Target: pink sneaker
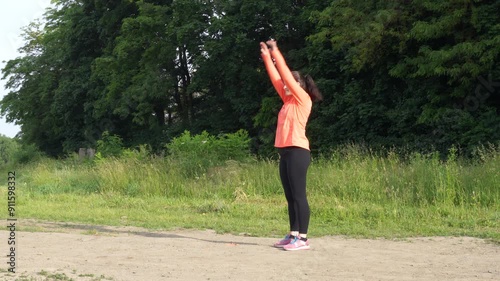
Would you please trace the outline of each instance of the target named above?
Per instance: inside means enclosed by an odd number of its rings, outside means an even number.
[[[289,251],[302,250],[306,250],[310,249],[309,242],[309,240],[305,241],[301,240],[299,237],[295,237],[290,243],[284,246],[283,245],[283,249]]]
[[[279,248],[283,248],[284,246],[289,244],[295,237],[288,234],[283,239],[279,241],[274,244],[274,247]]]

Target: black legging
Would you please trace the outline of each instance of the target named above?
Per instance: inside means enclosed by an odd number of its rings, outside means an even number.
[[[307,172],[310,162],[310,151],[299,147],[287,147],[278,149],[280,156],[280,163],[279,168],[281,181],[283,186],[286,199],[288,203],[288,210],[290,225],[290,231],[298,231],[303,234],[307,234],[310,216],[310,211],[306,193],[306,178]]]

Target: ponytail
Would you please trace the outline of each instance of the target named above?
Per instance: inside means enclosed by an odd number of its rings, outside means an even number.
[[[301,87],[308,93],[311,98],[313,102],[324,100],[321,94],[314,81],[310,75],[306,75],[304,76],[298,71],[292,71],[292,74],[294,78],[298,81]]]
[[[314,81],[310,75],[305,75],[304,79],[305,85],[305,89],[306,91],[310,96],[313,102],[319,101],[323,100],[322,94],[320,92]]]

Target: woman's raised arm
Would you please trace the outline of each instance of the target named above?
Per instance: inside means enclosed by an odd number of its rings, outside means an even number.
[[[284,88],[284,84],[276,67],[271,57],[270,51],[265,43],[261,42],[260,44],[261,50],[261,56],[263,60],[268,74],[273,85],[281,99],[284,100],[285,92]]]

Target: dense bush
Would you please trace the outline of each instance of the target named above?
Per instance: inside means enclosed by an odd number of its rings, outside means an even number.
[[[110,135],[108,131],[105,131],[102,135],[101,139],[97,141],[97,149],[98,157],[120,156],[124,150],[122,138],[116,135]]]
[[[1,135],[0,136],[0,168],[5,166],[6,165],[10,162],[12,162],[13,156],[18,150],[19,145],[18,144],[15,140],[5,136]]]

